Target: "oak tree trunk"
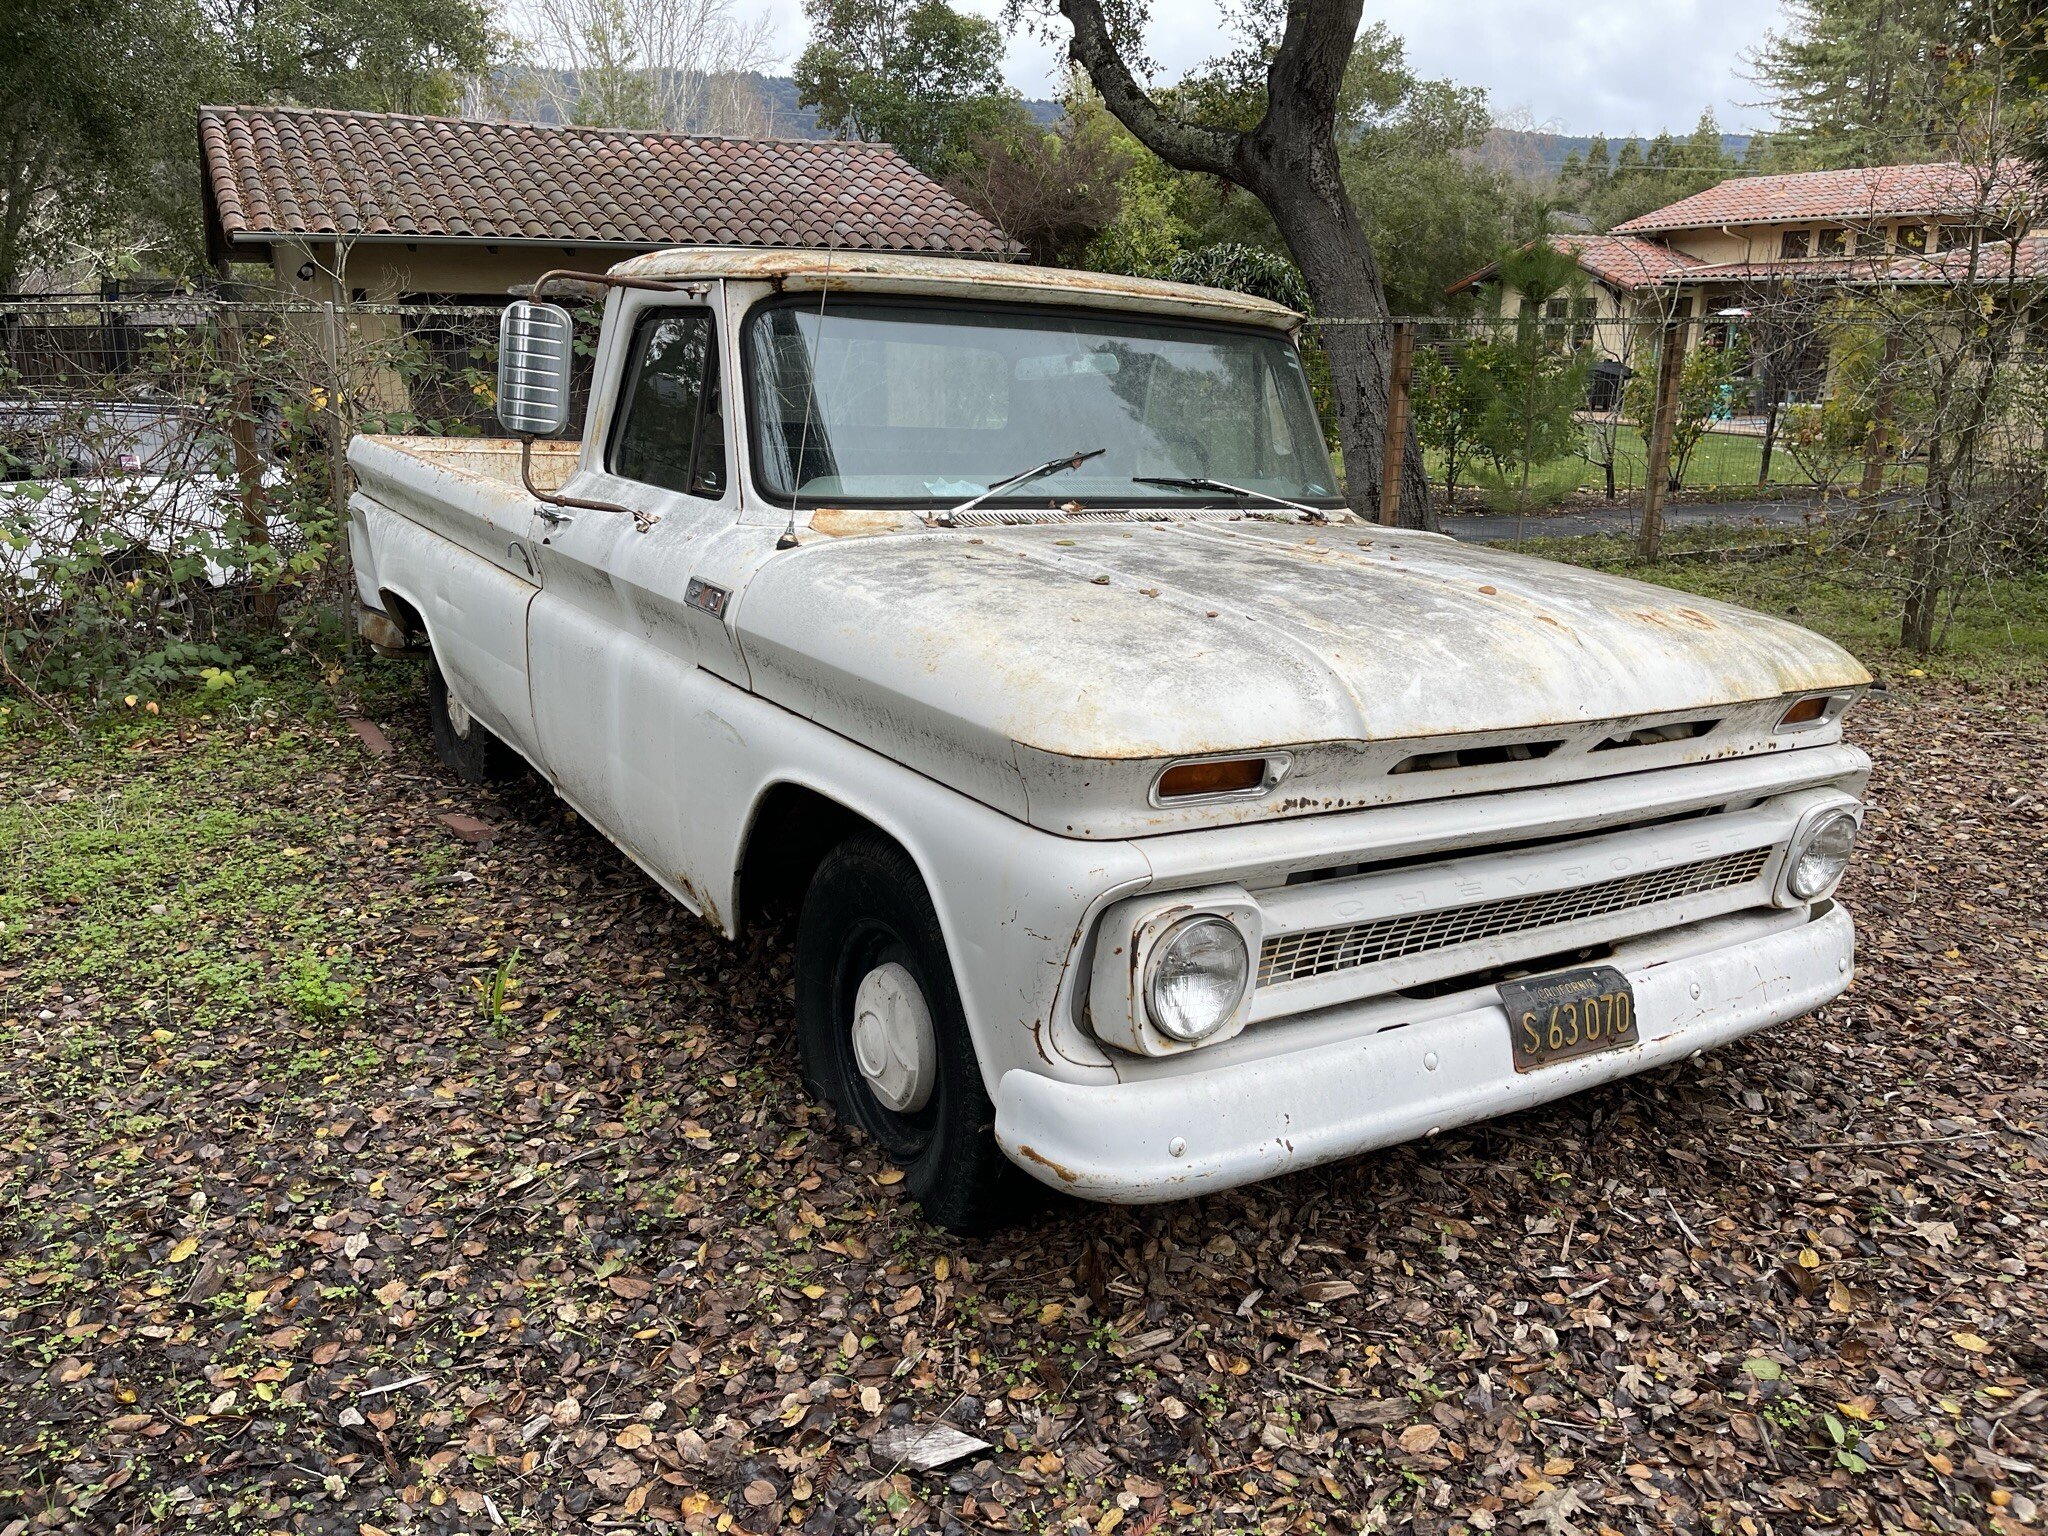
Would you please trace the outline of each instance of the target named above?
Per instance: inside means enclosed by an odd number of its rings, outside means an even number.
[[[1377,261],[1343,185],[1335,137],[1337,97],[1362,16],[1363,0],[1289,0],[1284,31],[1268,69],[1266,115],[1250,133],[1186,121],[1165,110],[1137,83],[1117,46],[1099,0],[1057,0],[1074,31],[1069,54],[1087,70],[1108,109],[1151,151],[1177,169],[1224,178],[1252,194],[1267,208],[1305,280],[1318,316],[1338,322],[1321,328],[1329,363],[1349,504],[1363,517],[1378,519],[1393,335]],[[1403,448],[1398,523],[1434,529],[1436,520],[1412,423]]]

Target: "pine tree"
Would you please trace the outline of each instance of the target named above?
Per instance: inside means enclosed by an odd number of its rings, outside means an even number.
[[[1788,0],[1789,24],[1783,32],[1773,32],[1747,62],[1781,125],[1772,147],[1787,167],[1822,168],[1926,162],[1955,155],[1954,132],[1967,115],[1961,108],[1972,87],[1972,54],[1965,35],[1970,7],[1955,0]]]

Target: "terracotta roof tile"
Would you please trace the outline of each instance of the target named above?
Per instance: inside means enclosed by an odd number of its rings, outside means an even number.
[[[878,250],[1008,255],[1017,249],[998,229],[885,145],[841,141],[751,140],[275,107],[200,107],[199,136],[219,247],[320,234],[406,240],[451,237],[661,247],[679,244],[835,246]]]
[[[1576,259],[1582,269],[1623,292],[1657,282],[1673,272],[1695,265],[1695,259],[1660,242],[1619,235],[1589,235],[1558,233],[1548,237],[1553,248]],[[1446,292],[1454,295],[1493,275],[1499,263],[1492,263],[1452,285]]]
[[[1648,233],[1729,225],[1794,223],[1998,211],[2024,198],[2029,180],[2019,162],[2006,162],[1987,174],[1986,168],[1955,164],[1907,165],[1735,178],[1614,227],[1615,234]]]

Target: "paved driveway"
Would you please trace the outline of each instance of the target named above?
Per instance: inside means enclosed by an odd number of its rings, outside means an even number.
[[[1526,538],[1636,533],[1641,515],[1636,507],[1623,505],[1530,515],[1460,514],[1441,518],[1441,530],[1461,540],[1480,542],[1513,542]],[[1666,528],[1708,525],[1732,527],[1748,526],[1802,528],[1819,515],[1820,503],[1800,500],[1671,505],[1665,509]],[[1840,519],[1856,507],[1854,503],[1839,499],[1829,504],[1829,515]]]

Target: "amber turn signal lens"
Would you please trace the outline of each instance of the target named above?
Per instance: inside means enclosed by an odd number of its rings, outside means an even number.
[[[1161,801],[1242,792],[1258,788],[1265,782],[1267,762],[1262,758],[1183,763],[1167,769],[1158,782],[1158,795]]]
[[[1779,728],[1815,722],[1823,717],[1830,701],[1828,696],[1822,695],[1801,699],[1790,707],[1780,719]]]

